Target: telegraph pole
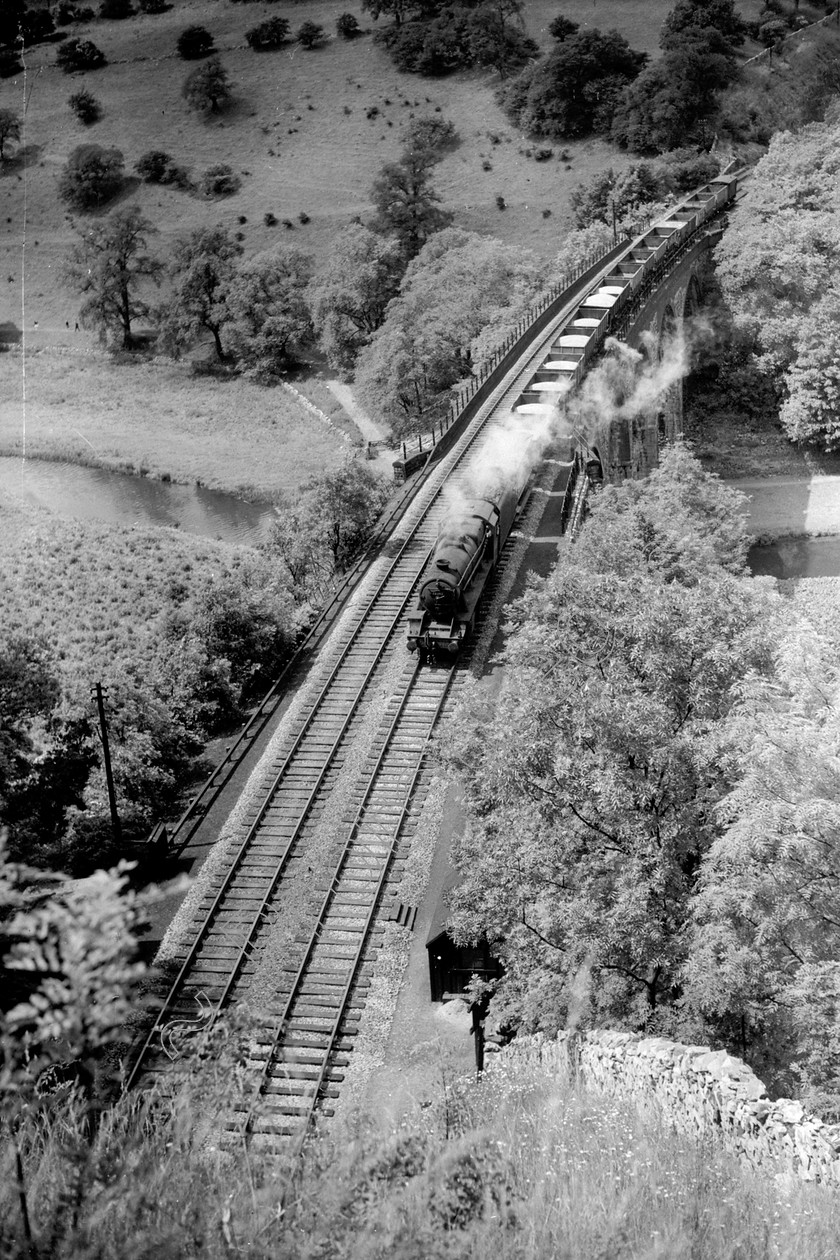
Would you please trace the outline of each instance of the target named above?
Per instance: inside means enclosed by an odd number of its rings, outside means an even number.
[[[97,704],[103,753],[103,759],[109,802],[114,840],[118,845],[121,840],[121,827],[117,809],[110,754],[109,743],[104,704],[104,696],[101,681],[95,685],[95,693]]]

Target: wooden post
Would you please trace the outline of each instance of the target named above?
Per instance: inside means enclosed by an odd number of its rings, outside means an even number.
[[[110,754],[108,735],[104,705],[104,696],[101,682],[96,682],[95,689],[100,727],[100,733],[103,749],[103,764],[105,772],[114,840],[119,844],[121,840],[121,827],[117,809]]]

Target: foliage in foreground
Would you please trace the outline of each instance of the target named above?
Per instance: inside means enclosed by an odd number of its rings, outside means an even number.
[[[12,1150],[7,1148],[0,1192],[0,1239],[9,1260],[48,1254],[52,1260],[108,1260],[243,1256],[251,1260],[393,1260],[476,1260],[492,1255],[504,1260],[635,1258],[653,1260],[700,1256],[705,1260],[830,1260],[840,1224],[836,1194],[799,1183],[788,1190],[746,1174],[712,1144],[694,1145],[616,1102],[588,1095],[569,1082],[547,1079],[543,1068],[505,1067],[477,1083],[456,1080],[442,1062],[439,1099],[431,1109],[411,1114],[395,1127],[379,1116],[313,1142],[301,1172],[280,1211],[286,1170],[234,1138],[223,1144],[207,1118],[227,1114],[232,1103],[251,1100],[246,1069],[247,1022],[214,1028],[171,1103],[155,1095],[125,1099],[103,1115],[91,1137],[80,1100],[47,1099],[25,1114],[17,1136],[35,1249],[26,1250]]]
[[[551,1032],[570,1021],[591,1027],[621,1027],[729,1048],[745,1058],[777,1093],[801,1095],[827,1119],[840,1113],[836,1011],[840,993],[840,860],[836,750],[840,716],[840,678],[833,646],[797,618],[781,618],[778,596],[743,570],[746,540],[737,497],[677,447],[645,482],[605,488],[596,498],[590,523],[549,579],[537,581],[513,610],[505,687],[494,707],[476,690],[464,726],[452,732],[453,757],[464,784],[471,824],[453,851],[464,881],[455,894],[455,930],[464,941],[489,936],[507,966],[491,1007],[498,1021]]]

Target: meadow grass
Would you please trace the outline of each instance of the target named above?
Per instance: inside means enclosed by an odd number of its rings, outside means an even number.
[[[43,634],[53,647],[55,667],[67,695],[85,699],[91,678],[106,677],[124,667],[140,678],[152,675],[161,644],[160,612],[173,606],[173,591],[194,592],[205,582],[237,569],[251,553],[226,543],[189,535],[173,529],[123,527],[98,522],[65,520],[37,508],[9,499],[0,504],[0,602],[3,632],[12,635]]]
[[[69,1104],[24,1126],[19,1138],[36,1247],[49,1239],[51,1260],[219,1257],[226,1256],[368,1260],[683,1260],[833,1260],[840,1223],[840,1197],[828,1188],[748,1173],[712,1141],[692,1142],[619,1102],[588,1094],[572,1083],[550,1079],[543,1069],[507,1064],[478,1083],[443,1079],[440,1104],[389,1127],[377,1116],[360,1117],[353,1130],[327,1131],[311,1143],[302,1171],[280,1207],[288,1169],[233,1136],[223,1140],[206,1121],[250,1094],[230,1048],[218,1047],[212,1061],[180,1075],[183,1088],[169,1102],[156,1095],[122,1100],[104,1116],[92,1144],[84,1142],[80,1109]],[[12,1158],[8,1151],[0,1191],[0,1234],[10,1260],[26,1255]]]
[[[26,400],[24,408],[21,352],[15,350],[0,356],[0,393],[6,400],[0,411],[0,455],[23,454],[33,458],[63,459],[128,472],[138,472],[266,500],[294,491],[307,478],[340,465],[353,448],[283,389],[270,389],[246,380],[193,377],[187,365],[141,359],[116,363],[105,352],[71,353],[45,349],[26,355]],[[340,426],[348,434],[357,430],[348,420]]]

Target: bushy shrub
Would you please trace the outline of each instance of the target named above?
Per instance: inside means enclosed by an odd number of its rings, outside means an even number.
[[[441,154],[456,145],[459,137],[454,125],[449,119],[430,117],[415,119],[405,131],[405,148],[420,149],[436,154]]]
[[[218,57],[214,56],[189,74],[181,91],[191,108],[202,111],[215,113],[230,102],[231,90],[227,73]]]
[[[186,168],[176,163],[168,153],[158,150],[150,150],[143,154],[135,164],[135,171],[146,182],[172,186],[184,189],[191,187],[189,176]]]
[[[62,0],[56,11],[55,18],[56,25],[66,25],[72,23],[76,24],[88,22],[94,20],[95,14],[92,8],[77,5],[70,3],[66,0]]]
[[[289,22],[285,18],[275,17],[264,22],[246,32],[246,41],[253,50],[258,51],[275,49],[279,47],[288,39],[290,30]]]
[[[135,10],[130,0],[102,0],[99,10],[99,17],[104,20],[121,20],[129,18],[135,14]]]
[[[779,43],[789,33],[787,23],[781,19],[773,19],[762,24],[758,30],[758,37],[761,43],[768,47],[772,47]]]
[[[199,185],[202,192],[205,196],[216,198],[226,197],[235,194],[241,187],[241,178],[237,176],[230,166],[226,164],[218,164],[202,172]]]
[[[179,36],[176,45],[178,53],[183,59],[196,59],[206,56],[213,50],[214,42],[212,34],[205,28],[199,25],[191,25],[183,30]]]
[[[577,33],[579,29],[579,23],[572,20],[561,14],[549,24],[549,33],[557,42],[561,42]]]
[[[336,31],[339,36],[346,40],[352,40],[362,32],[358,21],[354,15],[350,13],[342,13],[336,20]]]
[[[88,90],[82,89],[68,98],[68,104],[79,121],[86,125],[91,125],[99,120],[102,114],[102,105]]]
[[[59,196],[74,209],[84,210],[103,205],[113,197],[122,187],[124,175],[124,158],[122,152],[115,148],[107,149],[97,144],[87,144],[76,147],[70,154],[59,182]]]
[[[302,24],[297,33],[297,40],[305,49],[311,49],[323,43],[326,37],[324,29],[320,24],[308,21]]]
[[[56,64],[66,73],[91,70],[102,67],[107,63],[104,53],[91,41],[72,37],[60,45],[56,59]]]

